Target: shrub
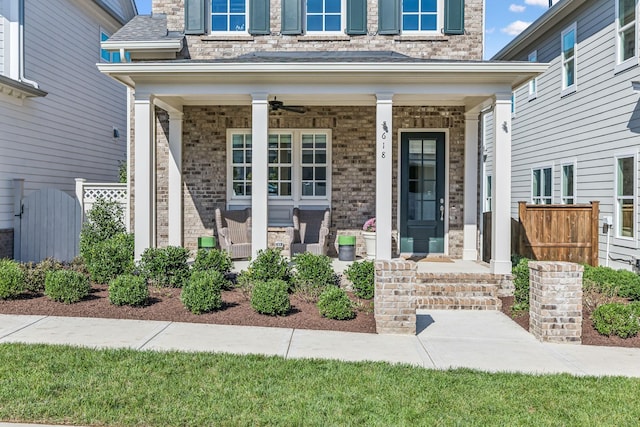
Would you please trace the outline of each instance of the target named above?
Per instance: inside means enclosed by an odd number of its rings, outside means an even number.
[[[305,301],[316,302],[319,296],[327,286],[334,283],[334,272],[332,268],[330,258],[325,255],[315,255],[307,252],[297,255],[294,259],[295,271],[293,275],[293,282],[295,290]]]
[[[46,275],[50,271],[54,271],[62,269],[63,267],[62,263],[52,258],[47,258],[38,263],[29,262],[21,265],[24,275],[24,289],[36,293],[44,292]]]
[[[364,260],[366,261],[353,262],[345,271],[345,275],[352,283],[355,295],[360,298],[367,299],[372,299],[374,296],[374,276],[375,270],[373,261]]]
[[[218,309],[222,306],[221,289],[226,284],[226,280],[224,276],[221,272],[213,270],[206,271],[194,271],[182,290],[180,298],[184,306],[191,312],[195,314],[199,314]]]
[[[330,319],[343,320],[352,319],[355,315],[354,305],[344,290],[336,286],[329,286],[321,294],[318,301],[317,306],[321,315]]]
[[[24,272],[18,263],[12,260],[2,259],[0,262],[0,299],[14,298],[24,291],[25,287],[24,276]]]
[[[49,271],[46,276],[45,285],[45,294],[54,301],[70,304],[78,301],[87,296],[90,290],[90,286],[88,278],[84,274],[69,270]]]
[[[245,300],[250,300],[253,288],[253,283],[251,279],[251,275],[249,271],[242,271],[236,278],[235,288],[239,289]]]
[[[622,338],[627,338],[636,335],[640,332],[640,303],[634,303],[630,304],[612,303],[599,306],[592,314],[592,318],[595,329],[600,333],[607,336],[616,335]]]
[[[288,283],[290,279],[290,268],[287,260],[281,253],[280,249],[272,249],[271,248],[264,250],[259,250],[256,259],[252,261],[249,271],[250,277],[254,282],[276,280],[281,280]]]
[[[189,267],[187,263],[189,252],[184,247],[169,246],[165,248],[147,248],[143,253],[141,257],[140,266],[143,276],[154,285],[164,287],[182,287],[189,277]]]
[[[515,287],[514,294],[514,304],[512,309],[515,311],[525,311],[529,310],[529,267],[528,265],[529,259],[525,258],[520,258],[517,263],[513,266],[512,270],[514,287]]]
[[[233,267],[233,263],[228,253],[228,252],[216,249],[206,250],[201,248],[197,253],[196,257],[192,266],[192,271],[199,271],[214,270],[224,274],[229,273]]]
[[[131,274],[123,274],[109,281],[108,291],[110,303],[119,306],[125,305],[136,306],[141,306],[145,304],[149,296],[149,291],[145,279],[139,276]]]
[[[251,305],[253,309],[262,314],[273,315],[286,315],[290,309],[290,303],[288,291],[288,283],[282,280],[273,279],[275,280],[260,282],[254,282],[254,285],[251,297]]]
[[[127,232],[123,219],[124,209],[120,204],[114,201],[99,198],[87,213],[87,221],[82,225],[82,229],[80,235],[80,254],[84,258],[85,262],[89,263],[91,259],[91,249],[97,243],[105,241],[119,234]]]
[[[90,261],[86,264],[92,281],[99,283],[106,283],[120,275],[133,272],[134,266],[134,238],[133,234],[121,233],[104,241],[94,244],[90,250]]]
[[[617,270],[607,267],[599,266],[597,267],[585,266],[583,277],[583,282],[586,284],[592,283],[598,286],[601,292],[610,295],[617,295],[624,298],[629,298],[633,300],[640,300],[640,276],[633,272],[625,270]]]

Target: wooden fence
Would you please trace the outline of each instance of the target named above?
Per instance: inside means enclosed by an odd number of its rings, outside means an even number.
[[[512,220],[511,229],[512,238],[511,247],[512,252],[528,258],[537,260],[564,261],[589,264],[593,266],[598,266],[599,210],[599,202],[595,201],[589,204],[573,205],[536,205],[519,202],[519,221]],[[491,213],[483,213],[483,260],[488,262],[491,257]]]

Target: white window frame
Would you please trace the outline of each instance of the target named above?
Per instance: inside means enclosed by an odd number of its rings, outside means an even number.
[[[560,162],[560,186],[559,190],[560,196],[560,203],[562,204],[578,204],[577,197],[578,192],[577,189],[577,159],[569,159]],[[573,195],[564,195],[565,178],[564,169],[567,166],[573,166]],[[571,203],[567,202],[568,199],[572,199],[574,201]]]
[[[331,163],[332,139],[332,133],[330,129],[288,129],[283,128],[279,129],[273,128],[269,130],[269,135],[280,134],[290,134],[292,137],[292,196],[269,196],[269,205],[285,205],[293,207],[304,206],[315,206],[330,207],[331,199],[332,161]],[[302,196],[302,134],[325,134],[327,142],[326,155],[326,196]],[[227,204],[245,205],[249,206],[251,203],[251,196],[235,196],[233,193],[233,183],[232,140],[234,134],[251,134],[251,129],[241,128],[239,129],[227,129]]]
[[[484,212],[491,212],[492,210],[492,188],[493,184],[492,175],[486,175],[485,180],[485,189]]]
[[[208,21],[206,24],[209,28],[209,34],[213,36],[222,35],[244,35],[249,34],[250,16],[249,4],[249,0],[245,0],[245,26],[244,30],[240,31],[233,31],[229,30],[223,31],[214,31],[213,29],[212,18],[213,14],[212,7],[212,0],[207,0],[207,11]],[[227,19],[229,18],[230,14],[227,12]]]
[[[615,19],[616,33],[615,42],[616,44],[615,49],[616,65],[614,71],[616,73],[623,71],[636,65],[639,63],[638,56],[638,44],[639,38],[638,21],[639,7],[637,2],[635,6],[635,16],[633,21],[623,27],[620,27],[620,12],[619,8],[620,4],[620,0],[615,0]],[[622,33],[631,26],[635,26],[634,33],[634,40],[635,44],[634,55],[626,60],[622,60],[622,46],[621,42],[622,38]]]
[[[562,81],[561,86],[562,90],[560,95],[563,96],[573,93],[577,91],[578,69],[578,59],[577,50],[578,46],[577,31],[577,25],[574,21],[574,23],[561,32],[561,51],[560,55],[561,63],[560,62]],[[564,41],[565,35],[573,31],[574,34],[573,56],[569,59],[565,58],[564,54],[565,50]],[[572,60],[574,64],[573,73],[574,71],[574,77],[573,84],[567,86],[567,76],[565,64]]]
[[[340,29],[336,31],[310,31],[306,30],[307,24],[307,0],[305,0],[303,7],[304,7],[303,22],[305,29],[305,33],[309,35],[343,35],[346,28],[346,14],[347,0],[341,0],[341,10]],[[324,14],[321,16],[325,16]]]
[[[637,207],[638,202],[637,198],[638,174],[637,176],[638,163],[637,150],[628,150],[630,151],[619,152],[614,155],[613,173],[614,187],[613,199],[614,211],[614,215],[613,219],[614,225],[614,237],[628,246],[630,241],[635,241],[635,247],[637,248],[638,241],[636,240],[638,224],[637,217],[638,212]],[[626,158],[632,158],[634,167],[633,170],[633,195],[629,196],[618,196],[618,161]],[[633,212],[633,225],[632,236],[621,236],[620,210],[621,199],[632,200]]]
[[[554,202],[553,194],[554,182],[554,164],[544,164],[534,167],[532,167],[530,171],[530,178],[531,182],[530,189],[531,202],[534,204],[553,204]],[[541,196],[534,196],[534,189],[533,185],[534,181],[534,172],[540,170],[541,182],[542,182],[541,189]],[[544,180],[546,176],[543,172],[549,168],[550,186],[550,194],[544,194]],[[547,199],[549,199],[549,203],[544,203],[542,202]]]
[[[442,35],[441,30],[444,26],[444,0],[437,0],[437,13],[436,30],[405,30],[403,27],[403,16],[402,1],[400,7],[400,24],[401,34],[408,35]]]
[[[528,88],[528,97],[529,101],[533,100],[537,98],[537,78],[533,78],[533,79],[529,81]],[[537,55],[537,50],[533,50],[528,56],[528,62],[538,62]]]
[[[511,96],[511,118],[515,118],[516,116],[516,107],[517,93],[516,91],[512,91]]]

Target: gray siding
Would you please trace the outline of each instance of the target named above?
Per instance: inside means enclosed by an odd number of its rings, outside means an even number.
[[[4,2],[0,1],[0,75],[4,75],[4,66],[5,48],[4,43],[5,45],[4,21],[3,10],[3,3]]]
[[[76,176],[93,181],[116,181],[118,176],[118,163],[126,158],[127,119],[125,87],[98,72],[96,64],[100,59],[99,31],[101,27],[115,33],[119,26],[107,13],[96,7],[89,8],[72,0],[50,0],[46,2],[26,2],[25,51],[25,66],[27,78],[34,80],[49,94],[43,98],[30,98],[22,101],[3,95],[0,99],[0,214],[0,229],[13,227],[13,209],[12,178],[24,178],[26,192],[47,187],[54,187],[73,194]],[[113,127],[119,127],[121,138],[113,139]]]
[[[553,165],[553,202],[561,203],[561,162],[574,159],[577,163],[577,202],[600,201],[600,220],[607,216],[615,216],[615,186],[614,163],[615,155],[621,152],[631,151],[637,154],[640,147],[640,121],[639,94],[633,91],[631,82],[640,80],[640,70],[636,67],[615,74],[615,1],[601,0],[590,2],[562,21],[552,31],[548,31],[515,59],[526,60],[529,53],[537,49],[539,62],[550,62],[550,69],[538,79],[537,99],[528,100],[528,85],[516,90],[516,116],[513,120],[512,163],[512,215],[517,218],[517,201],[522,200],[531,201],[531,168],[538,166]],[[561,98],[561,82],[560,33],[573,22],[577,22],[577,92]],[[628,259],[640,257],[638,249],[638,215],[640,211],[636,197],[636,238],[628,240],[614,238],[612,229],[610,257]],[[606,235],[600,234],[600,263],[604,266],[606,258]],[[610,265],[617,268],[630,268],[629,264],[610,261]],[[640,193],[636,187],[636,196]]]

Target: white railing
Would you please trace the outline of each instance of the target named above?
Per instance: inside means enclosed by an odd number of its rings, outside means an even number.
[[[76,197],[80,204],[83,217],[82,220],[84,221],[86,214],[92,207],[95,202],[100,198],[117,202],[123,207],[123,212],[124,216],[123,220],[128,231],[130,231],[128,185],[125,183],[87,183],[85,179],[81,178],[76,178]]]

